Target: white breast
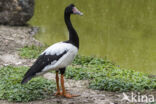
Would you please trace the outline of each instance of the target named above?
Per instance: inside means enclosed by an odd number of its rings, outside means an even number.
[[[62,68],[67,66],[72,63],[72,62],[77,54],[78,50],[75,46],[72,45],[71,47],[66,54],[62,56],[59,60],[57,64],[59,65],[56,65],[60,68],[61,67]]]

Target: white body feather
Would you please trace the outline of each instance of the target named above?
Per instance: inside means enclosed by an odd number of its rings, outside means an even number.
[[[42,53],[41,55],[45,54],[46,55],[56,55],[54,54],[59,55],[66,51],[68,52],[66,53],[58,60],[56,60],[52,61],[50,65],[45,66],[43,70],[42,71],[42,72],[36,74],[38,75],[42,74],[50,70],[58,70],[59,68],[63,68],[67,66],[72,63],[72,60],[73,62],[75,56],[76,56],[78,52],[78,48],[73,45],[69,43],[68,43],[58,42],[60,43],[55,43],[55,44],[49,47],[43,52]]]

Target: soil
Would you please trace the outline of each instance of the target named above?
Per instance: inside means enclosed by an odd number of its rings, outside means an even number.
[[[81,80],[77,81],[73,80],[65,79],[65,84],[67,91],[68,91],[73,94],[77,94],[80,95],[80,96],[69,99],[61,97],[52,96],[48,99],[34,101],[26,103],[23,104],[145,104],[147,103],[139,102],[141,103],[135,102],[131,102],[124,100],[122,100],[125,94],[131,98],[132,92],[120,93],[116,92],[100,91],[89,89],[88,86],[89,82],[86,80]],[[34,34],[34,28],[28,27],[14,27],[4,26],[0,26],[0,67],[8,65],[21,66],[31,66],[35,60],[27,59],[23,59],[18,55],[18,51],[20,47],[21,48],[27,45],[31,45],[42,46],[43,44],[38,41],[34,38],[32,34]],[[42,76],[46,78],[49,80],[55,80],[55,75],[51,73],[46,73],[46,74]],[[10,102],[9,102],[5,100],[0,100],[0,104],[22,104],[24,103]],[[143,94],[144,95],[153,95],[156,99],[156,91],[148,91]]]

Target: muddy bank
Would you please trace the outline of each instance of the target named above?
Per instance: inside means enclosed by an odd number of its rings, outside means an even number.
[[[42,43],[41,43],[35,39],[32,35],[34,29],[30,27],[16,27],[4,26],[0,26],[0,66],[9,65],[25,65],[23,64],[27,65],[27,63],[31,63],[32,60],[19,59],[21,58],[18,55],[18,49],[23,47],[27,45],[31,45],[42,46]]]
[[[30,33],[33,31],[33,28],[29,27],[14,27],[4,26],[0,26],[0,48],[1,46],[0,51],[0,55],[2,55],[2,54],[16,51],[17,49],[22,47],[26,45],[36,45],[38,46],[43,45],[41,43],[34,38],[33,37]]]
[[[87,80],[83,81],[77,81],[73,80],[65,79],[66,81],[65,86],[66,86],[68,91],[69,91],[73,94],[80,94],[81,96],[73,98],[74,99],[67,99],[62,97],[58,97],[52,96],[48,99],[41,100],[29,102],[27,103],[14,103],[2,100],[0,100],[0,104],[147,104],[142,102],[140,103],[134,102],[132,103],[125,100],[122,100],[124,96],[123,93],[112,92],[104,91],[100,91],[88,89],[88,82]],[[31,35],[32,31],[32,28],[28,27],[14,27],[4,26],[0,26],[0,66],[12,65],[17,66],[21,65],[24,66],[31,66],[34,61],[35,60],[27,59],[22,59],[18,54],[18,49],[23,47],[27,45],[34,45],[41,46],[42,44],[38,41]],[[44,75],[44,77],[50,80],[55,80],[55,75],[51,73],[48,73]],[[147,92],[144,94],[154,95],[156,98],[156,91],[149,91],[151,92]],[[125,93],[130,97],[131,96],[131,92],[127,92],[129,93]]]

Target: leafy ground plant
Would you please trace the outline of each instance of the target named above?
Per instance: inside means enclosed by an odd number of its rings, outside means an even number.
[[[156,102],[151,102],[153,103],[146,103],[149,104],[156,104]]]
[[[53,94],[53,93],[55,89],[55,83],[52,81],[47,80],[41,77],[39,77],[35,78],[28,82],[28,84],[21,85],[21,81],[25,72],[26,72],[28,68],[26,67],[16,67],[8,66],[0,69],[0,77],[1,75],[0,84],[0,97],[1,101],[3,99],[10,101],[22,102],[26,102],[34,100],[46,98]]]
[[[123,69],[112,63],[112,62],[105,58],[105,59],[88,56],[82,56],[78,55],[75,59],[72,65],[68,67],[68,68],[66,71],[66,78],[78,80],[89,80],[90,84],[89,83],[89,88],[95,89],[98,90],[117,91],[123,92],[124,91],[140,91],[148,89],[156,89],[156,78],[149,78],[148,75],[140,72],[135,72],[137,71],[127,69]],[[23,57],[31,58],[36,58],[36,56],[38,56],[42,49],[38,49],[37,51],[36,47],[30,47],[26,46],[26,47],[21,49],[20,54]],[[32,53],[35,54],[34,57],[31,56]]]
[[[45,48],[46,47],[42,47],[30,46],[26,46],[24,47],[19,49],[19,54],[22,58],[31,59],[37,58],[39,55],[40,53],[41,55],[41,53]]]
[[[98,90],[117,91],[121,92],[126,91],[142,91],[148,89],[156,89],[156,78],[149,78],[148,75],[147,75],[143,73],[134,71],[135,70],[122,69],[106,59],[97,58],[93,57],[81,56],[77,56],[75,60],[74,61],[72,66],[68,67],[68,69],[66,72],[66,78],[74,79],[77,80],[81,80],[86,79],[90,81],[89,88],[95,89]]]

